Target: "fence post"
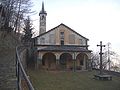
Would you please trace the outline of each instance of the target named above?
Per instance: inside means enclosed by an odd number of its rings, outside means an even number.
[[[16,76],[18,76],[18,61],[17,52],[16,55]]]
[[[17,74],[18,86],[18,90],[20,90],[20,67],[18,62],[18,70]]]

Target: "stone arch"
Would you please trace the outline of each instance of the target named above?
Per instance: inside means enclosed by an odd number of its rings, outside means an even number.
[[[52,71],[52,69],[56,69],[56,56],[52,53],[48,52],[50,53],[45,53],[42,58],[42,66],[47,69],[51,69]]]
[[[77,68],[77,69],[82,70],[86,70],[88,66],[88,58],[87,54],[83,53],[79,53],[76,57],[77,65],[76,64]]]
[[[62,53],[60,56],[60,58],[59,63],[61,68],[64,69],[71,69],[72,67],[72,55],[68,53]]]

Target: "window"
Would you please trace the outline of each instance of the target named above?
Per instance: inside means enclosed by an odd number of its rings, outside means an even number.
[[[42,20],[45,18],[43,14],[41,17],[41,21]]]
[[[63,39],[64,39],[64,32],[60,32],[60,38]]]
[[[61,45],[64,45],[64,40],[61,40]]]
[[[61,45],[64,45],[64,32],[60,32],[60,41]]]

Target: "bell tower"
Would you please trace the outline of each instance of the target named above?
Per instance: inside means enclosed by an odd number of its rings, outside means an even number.
[[[39,21],[40,19],[39,24],[39,35],[46,32],[46,18],[47,14],[45,10],[44,9],[44,2],[42,2],[42,9],[39,14],[40,17]]]

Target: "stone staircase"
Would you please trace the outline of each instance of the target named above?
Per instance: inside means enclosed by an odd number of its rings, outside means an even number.
[[[15,34],[11,33],[13,32],[9,33],[1,31],[0,31],[0,90],[17,90],[17,83],[16,72],[16,68],[15,63],[16,65],[15,56],[15,48],[18,43],[18,41],[13,37],[11,36]]]
[[[16,75],[15,60],[15,50],[14,49],[10,50],[8,48],[8,50],[4,52],[7,52],[3,54],[5,55],[0,55],[0,90],[17,90],[17,80]]]

